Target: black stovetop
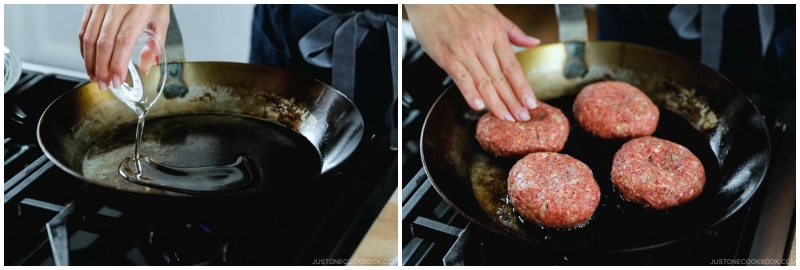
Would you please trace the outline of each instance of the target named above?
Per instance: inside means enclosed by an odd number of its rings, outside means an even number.
[[[323,259],[348,259],[397,186],[396,153],[390,146],[389,130],[367,127],[358,148],[346,162],[332,171],[302,186],[267,196],[205,200],[180,201],[169,198],[154,198],[116,192],[88,184],[65,173],[44,156],[36,141],[36,123],[47,105],[61,94],[86,81],[74,78],[24,71],[20,82],[5,95],[5,265],[307,265]]]

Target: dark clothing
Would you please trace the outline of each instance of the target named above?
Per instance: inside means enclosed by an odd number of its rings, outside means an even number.
[[[300,39],[320,23],[332,15],[317,8],[307,5],[256,5],[254,15],[251,40],[252,44],[250,58],[250,63],[261,64],[284,68],[295,72],[305,74],[331,85],[331,68],[322,68],[309,63],[304,58],[298,46]],[[355,64],[356,68],[354,89],[349,91],[341,91],[347,94],[354,102],[363,116],[366,125],[379,126],[395,126],[396,113],[396,105],[392,102],[397,97],[393,92],[393,81],[389,52],[389,43],[386,29],[368,31],[364,40],[356,50]],[[382,6],[375,9],[384,10],[388,8]],[[396,5],[385,5],[393,7],[396,14]]]
[[[339,9],[340,12],[352,10],[353,11],[359,11],[370,10],[381,13],[397,16],[397,5],[390,5],[368,4],[337,4],[335,5],[316,5],[319,6],[323,6],[329,8],[335,9]]]
[[[718,71],[732,81],[746,93],[758,93],[763,96],[775,99],[795,99],[795,60],[796,56],[795,39],[795,5],[775,5],[774,28],[766,53],[762,57],[758,9],[756,5],[730,5],[724,13],[723,22],[722,46]],[[699,39],[690,40],[682,39],[670,22],[668,16],[675,5],[598,5],[599,34],[597,39],[635,43],[665,50],[697,60],[701,59],[701,44]],[[702,13],[693,22],[700,25]]]

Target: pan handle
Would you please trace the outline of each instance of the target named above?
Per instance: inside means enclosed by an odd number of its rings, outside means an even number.
[[[166,63],[168,64],[167,77],[164,88],[164,97],[167,99],[171,99],[179,97],[184,97],[188,91],[188,89],[182,77],[183,73],[182,71],[183,67],[181,62],[185,62],[185,52],[181,32],[174,11],[174,7],[170,4],[170,22],[168,26],[166,40],[164,45],[166,52]]]
[[[567,54],[567,59],[564,67],[563,76],[568,79],[576,78],[585,76],[588,72],[588,68],[585,62],[584,55],[585,43],[588,38],[588,33],[584,5],[578,4],[555,4],[558,19],[559,29],[559,36],[560,42],[565,43]]]
[[[170,4],[170,20],[167,31],[166,40],[164,45],[166,52],[166,63],[185,62],[185,56],[183,43],[182,36],[174,11],[174,7]]]
[[[555,4],[558,19],[559,33],[559,38],[560,42],[571,42],[575,41],[579,42],[583,42],[587,41],[588,37],[587,22],[585,14],[584,5],[578,4]]]

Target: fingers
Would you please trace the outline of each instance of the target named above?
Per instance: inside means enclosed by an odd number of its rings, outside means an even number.
[[[81,56],[84,57],[83,38],[83,37],[86,33],[86,29],[90,18],[91,18],[92,14],[92,6],[90,5],[86,5],[84,9],[84,12],[81,20],[81,24],[78,36],[80,47]]]
[[[500,100],[495,102],[489,100],[488,106],[496,115],[501,114],[503,119],[511,121],[529,121],[530,117],[527,109],[523,107],[515,95],[508,82],[506,75],[500,67],[497,55],[493,47],[498,45],[491,46],[478,51],[479,63],[474,64],[475,69],[471,70],[473,74],[476,74],[476,78],[479,83],[479,90],[482,96],[493,94],[499,96]]]
[[[141,14],[139,5],[128,12],[123,19],[114,40],[114,44],[109,65],[110,74],[115,87],[119,87],[120,84],[126,80],[128,69],[128,63],[130,60],[137,41],[144,29],[142,26],[147,24],[147,18]]]
[[[97,82],[101,89],[105,89],[110,83],[118,87],[126,79],[128,62],[131,58],[137,40],[148,24],[155,25],[154,30],[163,39],[166,34],[166,29],[169,22],[169,5],[86,5],[81,23],[81,28],[79,32],[81,53],[84,58],[87,73],[92,81]],[[161,51],[160,46],[149,46],[157,49],[153,55],[158,55]]]
[[[143,72],[147,73],[152,65],[159,65],[160,61],[164,61],[166,59],[158,59],[162,51],[163,42],[157,33],[156,35],[147,39],[146,44],[142,49],[139,54],[139,67]],[[147,26],[152,30],[151,26]]]
[[[115,78],[112,73],[110,66],[113,54],[114,54],[119,32],[122,22],[125,17],[124,13],[117,10],[125,8],[121,6],[112,6],[106,11],[106,15],[103,21],[97,40],[95,59],[95,78],[102,87],[106,83],[112,83],[118,88],[120,81],[119,75]]]
[[[492,5],[407,5],[406,11],[420,43],[433,60],[443,68],[453,79],[471,108],[479,110],[487,106],[496,117],[510,121],[527,121],[531,118],[527,109],[536,107],[536,99],[512,50],[511,43],[529,47],[537,45],[540,41],[526,35],[515,25],[506,18]]]
[[[451,76],[458,87],[460,91],[471,108],[475,110],[483,110],[485,107],[485,103],[475,87],[474,81],[472,76],[466,68],[462,63],[457,61],[453,61],[451,65],[449,65],[448,70],[455,76]]]
[[[161,44],[166,44],[166,38],[169,24],[171,19],[171,15],[170,11],[171,7],[169,4],[165,4],[161,5],[157,5],[155,12],[156,12],[155,17],[151,23],[148,28],[154,31],[158,36]],[[161,54],[160,50],[158,53]],[[161,49],[160,47],[157,48]]]
[[[475,60],[472,64],[466,66],[462,63],[457,61],[453,64],[445,66],[451,76],[470,107],[475,110],[483,110],[488,102],[490,111],[496,117],[509,121],[515,121],[515,119],[506,107],[502,99],[498,94],[491,78],[485,72],[479,61]]]
[[[106,6],[100,5],[87,7],[90,11],[89,18],[81,39],[82,40],[81,45],[84,55],[85,68],[91,80],[100,83],[96,78],[95,69],[96,66],[95,55],[97,43],[97,39],[104,19]],[[101,89],[105,89],[104,85],[100,85]]]
[[[141,71],[147,74],[153,65],[159,65],[167,59],[160,59],[160,58],[164,44],[165,46],[167,29],[170,21],[170,5],[158,5],[154,7],[155,17],[147,25],[147,29],[152,30],[158,39],[157,40],[149,39],[146,47],[144,47],[140,53],[139,58],[140,67]]]
[[[537,102],[534,94],[516,57],[512,52],[510,44],[501,41],[496,43],[495,50],[498,59],[505,75],[517,98],[524,103],[527,108],[532,109],[537,108]],[[540,40],[527,35],[515,24],[506,18],[501,18],[502,24],[508,36],[508,41],[516,45],[526,47],[532,47],[539,44]]]
[[[155,64],[156,65],[160,64],[159,62],[164,60],[158,58],[160,54],[160,46],[156,44],[156,40],[148,40],[147,45],[141,51],[139,57],[139,66],[140,70],[146,74],[149,73],[150,68]]]
[[[465,99],[473,109],[480,110],[486,105],[496,117],[509,121],[527,121],[531,119],[527,108],[523,106],[506,77],[507,76],[495,51],[495,44],[506,37],[505,33],[499,28],[493,28],[494,31],[474,32],[470,35],[469,42],[455,46],[449,46],[448,54],[452,56],[444,59],[458,59],[454,61],[450,60],[444,67],[454,80]],[[504,52],[514,57],[509,44],[506,40],[505,46],[509,51]],[[522,77],[522,71],[517,62],[516,77]],[[526,90],[532,95],[529,86]],[[520,78],[516,78],[514,82],[519,82]]]
[[[507,79],[516,99],[523,103],[528,109],[533,109],[537,107],[537,102],[533,91],[529,83],[519,62],[508,43],[496,43],[495,48],[495,52],[500,65],[502,68],[503,77]]]
[[[528,48],[536,46],[542,42],[538,39],[533,37],[526,34],[515,24],[506,18],[504,16],[502,19],[502,26],[505,30],[509,40],[512,44],[523,47]]]
[[[464,63],[472,78],[479,94],[496,117],[510,121],[527,121],[531,119],[527,108],[535,108],[536,104],[535,99],[521,68],[506,38],[506,34],[498,28],[491,32],[478,34],[472,38],[474,42],[471,51],[462,53],[462,55],[476,55],[477,57],[464,57]]]

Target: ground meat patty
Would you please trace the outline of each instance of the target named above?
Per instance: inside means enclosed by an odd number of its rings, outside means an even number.
[[[659,210],[663,210],[689,202],[699,196],[703,189],[706,179],[703,165],[698,158],[685,147],[667,140],[648,136],[631,140],[623,145],[614,156],[611,174],[612,181],[623,198]]]
[[[578,122],[583,129],[597,137],[608,139],[628,139],[652,135],[658,126],[659,114],[658,107],[639,89],[625,82],[607,81],[587,85],[577,96],[573,105],[573,111]]]
[[[511,203],[515,207],[516,211],[526,219],[545,227],[562,228],[570,228],[578,226],[588,221],[597,207],[600,199],[600,189],[593,176],[591,169],[584,163],[568,155],[555,153],[540,152],[527,155],[516,163],[510,171],[508,179],[508,191]]]
[[[512,122],[500,119],[488,112],[478,120],[476,131],[476,138],[482,147],[496,156],[511,157],[520,157],[533,152],[557,152],[562,150],[569,134],[569,124],[567,119],[560,109],[551,106],[540,101],[537,108],[529,110],[531,120],[524,122]]]

